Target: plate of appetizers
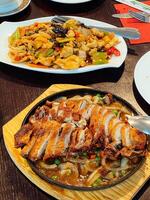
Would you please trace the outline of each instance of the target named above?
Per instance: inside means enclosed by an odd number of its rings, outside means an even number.
[[[17,150],[18,148],[21,156],[27,160],[31,168],[39,177],[48,182],[59,186],[65,188],[84,191],[104,189],[115,185],[127,179],[137,171],[143,162],[147,152],[147,139],[145,134],[132,127],[128,122],[126,118],[126,114],[131,115],[137,115],[139,114],[133,106],[123,99],[117,96],[107,92],[90,89],[72,89],[53,94],[40,101],[27,114],[20,128],[14,136],[14,145]]]
[[[51,21],[53,17],[47,17],[24,21],[18,22],[3,22],[0,26],[0,38],[1,36],[0,45],[1,47],[0,62],[2,62],[15,67],[24,69],[48,73],[65,74],[72,74],[81,73],[107,68],[117,68],[121,66],[125,59],[127,54],[127,47],[125,42],[123,38],[114,34],[115,33],[101,31],[97,29],[87,28],[87,26],[93,24],[97,26],[113,27],[113,26],[104,22],[94,20],[85,18],[71,16],[69,20],[62,24],[55,23]]]
[[[136,65],[134,74],[134,78],[136,86],[138,90],[141,95],[146,101],[149,105],[150,103],[150,94],[149,90],[150,80],[150,69],[149,65],[150,61],[150,51],[149,51],[143,55],[140,59]]]
[[[13,15],[18,13],[22,11],[26,8],[27,8],[31,1],[32,0],[2,0],[0,3],[0,17],[4,17]]]

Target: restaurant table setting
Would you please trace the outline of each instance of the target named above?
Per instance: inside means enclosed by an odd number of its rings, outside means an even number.
[[[0,134],[0,152],[1,156],[0,167],[1,180],[0,185],[0,200],[27,200],[34,199],[38,200],[59,199],[70,199],[87,200],[92,199],[109,200],[120,199],[124,200],[135,199],[145,200],[149,199],[150,191],[150,97],[149,87],[150,83],[150,1],[124,0],[44,0],[4,0],[0,0],[0,88],[1,99],[0,108],[0,124],[2,128]]]

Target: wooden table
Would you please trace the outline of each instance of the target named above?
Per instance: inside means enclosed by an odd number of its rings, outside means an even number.
[[[137,62],[141,56],[149,50],[149,44],[131,45],[127,46],[135,50],[135,55],[128,54],[124,64],[118,69],[108,69],[77,75],[59,75],[39,73],[19,69],[0,63],[0,125],[2,126],[31,102],[47,88],[54,83],[66,83],[88,85],[98,89],[109,91],[122,97],[129,101],[132,104],[143,114],[150,114],[150,107],[140,95],[137,90],[133,79],[134,69]],[[49,16],[57,14],[62,14],[86,17],[95,19],[110,23],[115,25],[120,26],[119,20],[111,17],[111,15],[115,12],[113,6],[114,2],[110,0],[102,1],[104,0],[99,1],[95,0],[89,3],[78,5],[69,6],[53,3],[49,0],[32,0],[32,1],[29,7],[21,13],[7,18],[0,18],[0,22],[6,21],[17,21],[30,19],[40,17]],[[1,131],[0,136],[0,153],[1,157],[0,162],[0,200],[42,200],[55,199],[47,195],[40,190],[30,182],[20,173],[12,162],[5,148]],[[134,199],[146,200],[149,199],[150,193],[150,181],[148,181],[136,196]]]

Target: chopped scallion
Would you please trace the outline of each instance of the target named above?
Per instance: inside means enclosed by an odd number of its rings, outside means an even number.
[[[96,187],[100,185],[102,181],[102,179],[100,177],[97,179],[96,180],[92,185],[94,187]]]
[[[59,177],[57,175],[53,175],[51,178],[51,179],[55,180]]]
[[[60,159],[55,159],[54,162],[57,166],[58,165],[61,163]]]
[[[100,157],[97,156],[95,160],[98,161],[100,161]]]
[[[118,111],[116,110],[112,110],[113,113],[117,116],[118,115]]]

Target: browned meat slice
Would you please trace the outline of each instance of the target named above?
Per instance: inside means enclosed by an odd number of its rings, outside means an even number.
[[[121,144],[122,143],[122,139],[121,132],[122,129],[125,124],[124,122],[119,122],[116,124],[115,125],[112,129],[111,134],[110,132],[111,139],[115,146],[116,145]]]
[[[70,142],[71,134],[75,128],[76,127],[72,124],[70,123],[66,123],[62,125],[62,129],[63,128],[60,136],[58,141],[56,145],[56,148],[54,150],[54,154],[57,156],[63,155],[66,150],[68,149]]]
[[[35,114],[30,117],[29,122],[33,124],[34,123],[38,121],[42,121],[40,120],[44,121],[53,120],[57,117],[58,108],[60,103],[58,102],[52,102],[51,105],[51,107],[50,107],[46,105],[44,105],[38,108],[35,112]]]
[[[46,160],[49,158],[54,157],[55,157],[55,152],[56,146],[60,136],[61,128],[61,124],[59,122],[55,121],[53,121],[53,124],[51,128],[49,142],[48,140],[48,145],[47,145],[43,159]]]
[[[32,130],[33,126],[31,124],[27,124],[25,125],[16,133],[14,137],[15,141],[15,147],[16,147],[18,148],[23,146],[29,142],[32,132]]]
[[[33,135],[27,145],[25,145],[21,151],[21,155],[24,157],[28,157],[28,155],[30,152],[36,141],[38,136],[37,135]]]
[[[90,119],[90,123],[89,126],[91,130],[93,130],[94,133],[98,127],[99,121],[99,119],[97,118],[101,117],[100,113],[99,110],[100,112],[100,107],[97,105],[95,105],[92,111]]]
[[[115,117],[115,114],[110,111],[108,111],[104,114],[103,118],[103,122],[102,122],[104,126],[104,132],[106,136],[107,138],[109,134],[109,124],[111,120],[111,119]]]
[[[77,101],[76,101],[75,105],[73,109],[73,113],[78,113],[85,108],[86,104],[87,104],[86,100],[82,99]]]
[[[122,128],[121,133],[122,141],[122,145],[130,148],[132,144],[131,141],[130,136],[130,132],[131,126],[127,124],[125,124]]]
[[[66,103],[66,107],[67,107],[73,110],[73,109],[75,106],[77,102],[76,100],[69,98],[71,99],[67,99]]]
[[[72,98],[67,100],[66,104],[67,108],[71,110],[72,115],[72,119],[73,121],[77,121],[81,119],[81,115],[87,104],[87,102],[84,98],[83,100],[80,96],[80,98]]]
[[[75,149],[79,150],[79,149],[83,150],[90,149],[91,145],[92,145],[92,141],[93,137],[92,136],[92,132],[87,128],[83,129],[85,130],[81,130],[78,132],[76,146],[75,144]]]
[[[83,146],[86,138],[85,130],[86,131],[85,129],[80,129],[78,132],[76,139],[76,145],[75,143],[74,149],[77,150],[82,149]]]
[[[73,132],[71,136],[71,140],[69,148],[69,151],[75,151],[75,149],[77,138],[78,132],[82,130],[82,129],[78,127],[79,128],[76,128]]]
[[[104,108],[99,107],[101,106],[95,105],[95,107],[93,108],[90,120],[90,124],[89,127],[93,134],[94,134],[93,139],[93,144],[97,143],[97,142],[100,138],[101,137],[103,136],[104,132],[103,117],[103,115],[108,111]]]
[[[73,133],[72,133],[70,145],[69,150],[69,152],[74,151],[72,152],[80,150],[82,151],[87,149],[91,149],[90,148],[93,142],[92,139],[93,139],[92,132],[87,128],[83,129],[78,127],[78,129],[77,127]]]
[[[81,115],[82,115],[82,118],[88,121],[90,118],[92,113],[93,107],[94,109],[94,104],[90,104],[85,108],[87,109],[84,109]]]
[[[33,161],[40,159],[44,152],[48,143],[51,133],[51,130],[53,126],[54,121],[49,121],[45,122],[44,124],[44,121],[41,125],[41,126],[37,132],[38,132],[38,136],[36,141],[33,146],[29,154],[29,159]]]
[[[42,106],[37,109],[36,108],[35,114],[30,117],[29,122],[33,124],[38,121],[40,120],[47,119],[49,115],[49,107],[45,105]]]
[[[110,133],[115,125],[120,122],[121,122],[118,118],[114,117],[110,120],[108,128],[108,130],[110,138],[111,138]]]
[[[145,149],[146,141],[146,135],[134,128],[131,128],[130,130],[130,134],[131,142],[133,146],[135,149],[136,150],[141,150]]]
[[[72,122],[72,110],[70,108],[66,107],[65,107],[63,108],[62,108],[58,110],[57,119],[58,121],[63,123],[66,122]]]

